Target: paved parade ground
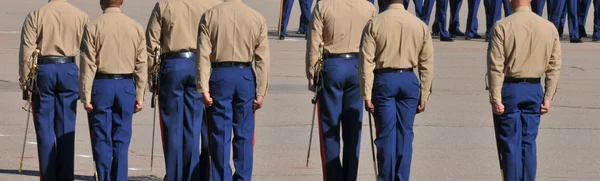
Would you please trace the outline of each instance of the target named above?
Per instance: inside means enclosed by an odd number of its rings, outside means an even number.
[[[417,181],[496,181],[501,180],[490,106],[484,83],[487,44],[482,40],[468,41],[458,37],[455,42],[447,43],[434,38],[435,56],[435,77],[433,83],[433,93],[425,113],[419,114],[415,122],[414,152],[411,179]],[[256,115],[256,138],[253,180],[262,181],[317,181],[322,179],[317,126],[315,132],[309,167],[305,167],[312,113],[311,94],[307,89],[305,75],[305,49],[306,43],[302,37],[292,35],[285,41],[276,40],[279,7],[279,0],[244,0],[247,4],[262,13],[266,18],[271,35],[270,39],[272,63],[269,91],[263,107]],[[590,42],[592,38],[584,38],[584,44],[570,44],[566,35],[562,42],[563,64],[557,95],[548,114],[543,116],[538,137],[538,181],[600,181],[600,44]],[[32,121],[29,125],[23,172],[18,174],[19,163],[24,133],[26,114],[21,108],[23,103],[18,85],[18,56],[21,26],[27,13],[42,6],[47,0],[0,0],[0,80],[0,181],[20,181],[39,180],[35,133]],[[150,94],[147,94],[144,110],[133,117],[133,135],[129,153],[129,170],[130,180],[161,180],[165,173],[159,125],[156,129],[154,169],[150,171],[150,163],[153,111],[150,107]],[[94,169],[86,114],[79,102],[78,109],[76,135],[75,172],[77,179],[92,180]],[[368,120],[365,113],[359,172],[359,181],[375,180],[369,138]],[[124,12],[145,26],[156,0],[125,0]],[[69,0],[75,5],[89,14],[92,20],[102,13],[97,0]],[[299,8],[296,2],[288,27],[290,32],[296,32],[298,26]],[[479,12],[479,31],[482,36],[485,29],[485,13],[482,2]],[[461,27],[463,31],[466,24],[467,4],[465,0],[461,9]],[[586,28],[591,35],[593,9],[591,9]],[[409,11],[414,13],[412,1]]]

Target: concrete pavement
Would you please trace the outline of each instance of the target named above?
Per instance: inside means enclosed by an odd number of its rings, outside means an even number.
[[[418,115],[415,124],[414,154],[411,179],[417,181],[494,181],[501,180],[497,158],[493,127],[487,93],[484,89],[484,80],[487,44],[481,40],[469,41],[459,40],[453,43],[435,41],[435,76],[432,96],[425,113]],[[563,68],[558,92],[549,114],[543,116],[538,141],[538,181],[600,181],[600,99],[600,58],[600,43],[571,44],[563,41]],[[312,106],[309,101],[312,95],[306,88],[304,69],[305,41],[301,38],[292,38],[285,41],[275,40],[276,36],[271,36],[272,71],[270,89],[263,108],[257,113],[254,173],[254,181],[316,181],[322,179],[318,140],[316,127],[309,168],[305,167]],[[38,180],[38,167],[33,124],[29,128],[23,173],[17,174],[24,131],[26,114],[20,107],[23,103],[17,82],[17,59],[20,27],[27,13],[44,4],[45,0],[0,1],[0,63],[0,127],[0,181],[21,181]],[[147,102],[143,111],[134,116],[133,136],[130,151],[130,180],[160,180],[164,174],[164,163],[159,134],[155,141],[155,160],[153,172],[149,169],[153,111]],[[85,111],[79,105],[76,135],[76,168],[75,173],[80,180],[91,180],[94,171]],[[368,123],[365,115],[359,173],[359,180],[374,180],[368,133]],[[245,0],[247,4],[262,13],[266,18],[271,32],[277,31],[279,0]],[[155,1],[143,0],[125,0],[124,12],[145,26]],[[98,16],[101,12],[97,1],[71,0],[72,3],[89,13],[92,19]],[[290,23],[289,31],[295,32],[298,23],[299,9],[296,3]],[[479,9],[480,33],[483,34],[485,22],[483,4]],[[461,10],[462,30],[465,25],[467,6],[465,1]],[[586,26],[591,33],[591,20]]]

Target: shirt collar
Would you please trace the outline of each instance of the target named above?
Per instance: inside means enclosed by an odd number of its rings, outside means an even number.
[[[388,9],[400,9],[405,10],[404,7],[404,5],[400,3],[392,3],[394,4],[390,4],[388,7]]]
[[[515,10],[515,12],[532,12],[532,10],[530,6],[519,6],[521,7],[517,7]]]
[[[110,7],[106,9],[105,9],[104,13],[121,13],[121,9],[118,7]]]

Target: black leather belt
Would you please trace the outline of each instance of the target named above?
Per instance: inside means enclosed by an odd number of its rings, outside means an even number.
[[[399,72],[397,73],[408,72],[412,72],[414,71],[413,68],[404,68],[400,69],[392,68],[382,68],[380,69],[375,69],[374,72],[375,74],[388,73],[392,73]]]
[[[504,83],[524,83],[537,84],[541,82],[541,79],[539,78],[508,78],[508,77],[504,79]]]
[[[116,80],[125,79],[133,79],[133,74],[112,74],[96,73],[95,78],[96,79],[112,79]]]
[[[75,63],[75,58],[73,57],[55,57],[48,56],[44,57],[39,57],[37,63],[37,64],[41,65],[42,64],[60,64],[71,63]]]
[[[358,58],[359,54],[360,53],[344,53],[340,54],[324,54],[323,57],[324,59],[341,58],[350,59],[354,58]]]
[[[176,59],[181,58],[189,59],[195,56],[196,54],[195,52],[187,51],[185,52],[167,53],[162,54],[161,57],[162,60]]]
[[[219,62],[215,63],[212,63],[211,65],[213,69],[216,68],[230,68],[234,67],[241,68],[251,67],[251,62]]]

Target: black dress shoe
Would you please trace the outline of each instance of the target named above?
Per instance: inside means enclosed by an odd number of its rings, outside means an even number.
[[[448,37],[440,37],[440,41],[447,42],[453,42],[454,40],[452,38]]]
[[[306,31],[302,30],[298,30],[297,33],[298,34],[302,34],[302,35],[306,34]]]
[[[588,34],[584,32],[580,32],[580,36],[583,37],[588,37]]]
[[[278,39],[281,40],[285,40],[285,36],[281,35],[280,35]]]
[[[582,43],[584,42],[580,39],[582,38],[579,38],[575,39],[571,39],[570,42],[573,43]]]
[[[464,36],[466,35],[462,32],[454,32],[449,34],[451,34],[451,37],[456,38],[454,37],[460,36]]]
[[[472,36],[473,37],[468,36],[467,35],[465,39],[467,40],[476,39],[480,39],[484,38],[480,35],[476,34]]]
[[[592,40],[594,42],[600,41],[599,38],[600,40],[600,38],[596,37],[593,37]]]

